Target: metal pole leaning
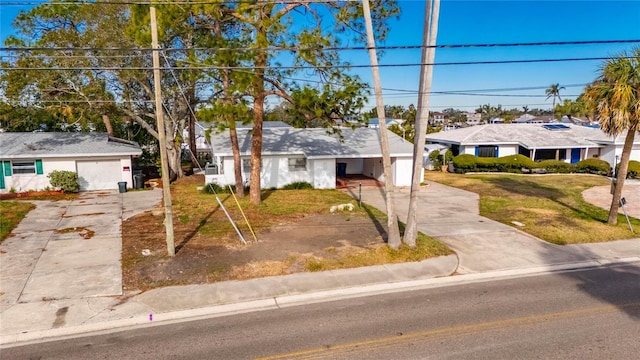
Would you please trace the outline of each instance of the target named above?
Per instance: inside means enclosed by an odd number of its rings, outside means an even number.
[[[234,228],[244,245],[247,245],[246,241],[241,233],[237,227],[235,223],[232,219],[221,201],[216,194],[216,199],[220,207],[222,208],[228,219]]]
[[[228,185],[230,191],[242,215],[255,241],[257,242],[257,238],[240,204],[239,203],[231,185]]]

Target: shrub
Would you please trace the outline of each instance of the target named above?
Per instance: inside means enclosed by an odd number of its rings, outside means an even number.
[[[640,178],[640,162],[638,161],[630,160],[628,166],[627,178],[631,179],[635,179]]]
[[[210,183],[205,185],[202,191],[207,194],[222,193],[228,193],[228,188],[220,185],[216,183]]]
[[[64,192],[79,192],[80,186],[77,172],[67,171],[63,171],[55,170],[46,175],[50,180],[51,186]]]
[[[498,171],[513,172],[520,173],[523,168],[527,169],[531,169],[536,167],[536,163],[526,156],[518,154],[501,157],[495,160],[496,167]]]
[[[313,189],[313,187],[310,183],[302,181],[300,182],[296,182],[285,185],[282,189],[285,190],[296,190],[309,189]]]
[[[606,161],[599,159],[592,158],[590,159],[582,160],[574,165],[574,171],[580,173],[588,173],[602,175],[608,175],[611,169],[610,165]]]
[[[574,170],[574,166],[565,162],[557,160],[544,160],[535,164],[537,169],[544,169],[546,173],[570,173]]]
[[[478,170],[477,169],[477,163],[478,157],[468,154],[462,154],[453,158],[453,162],[455,170],[455,172],[460,173],[464,173]]]
[[[435,150],[430,153],[429,156],[430,161],[433,163],[434,168],[439,169],[442,165],[450,163],[453,159],[453,155],[452,151],[449,149],[445,152],[444,157],[444,164],[442,155],[441,150]]]

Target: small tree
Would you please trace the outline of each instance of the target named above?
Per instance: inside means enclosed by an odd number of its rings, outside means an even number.
[[[67,171],[62,171],[54,170],[46,176],[50,179],[50,184],[55,188],[64,192],[78,192],[80,188],[78,176],[77,172]]]

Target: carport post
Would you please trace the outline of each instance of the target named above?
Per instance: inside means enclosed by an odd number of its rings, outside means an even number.
[[[359,185],[359,190],[358,201],[358,205],[361,209],[362,205],[361,201],[362,197],[362,183],[360,180]]]

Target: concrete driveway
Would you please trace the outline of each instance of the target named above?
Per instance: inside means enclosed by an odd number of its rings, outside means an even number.
[[[2,278],[0,285],[0,311],[4,311],[16,304],[21,304],[55,300],[72,299],[122,295],[121,251],[122,247],[121,225],[122,219],[143,211],[159,203],[162,193],[159,189],[121,194],[114,191],[92,192],[81,193],[77,200],[69,201],[35,201],[36,209],[30,212],[13,232],[14,236],[7,238],[0,246],[0,274]]]
[[[446,244],[456,252],[459,258],[459,267],[457,272],[462,274],[497,270],[518,269],[540,266],[565,264],[596,259],[613,259],[640,254],[640,239],[596,244],[560,246],[546,242],[510,226],[492,220],[479,215],[479,196],[474,193],[428,181],[428,186],[423,186],[419,194],[418,230]],[[386,208],[382,189],[374,188],[362,188],[362,201],[376,207],[386,213]],[[399,188],[392,195],[400,220],[406,222],[409,199],[409,188]],[[357,189],[351,189],[351,195],[357,198]]]

